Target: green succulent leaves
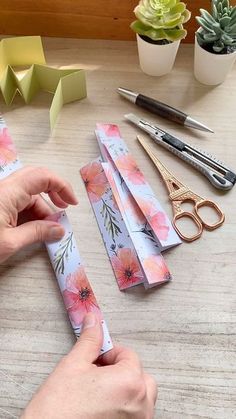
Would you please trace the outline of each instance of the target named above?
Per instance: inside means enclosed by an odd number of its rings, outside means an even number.
[[[204,47],[208,45],[212,47],[213,52],[218,53],[227,53],[227,50],[236,48],[236,6],[231,6],[228,0],[212,0],[212,9],[210,13],[204,9],[200,9],[201,16],[197,16],[196,19],[200,25],[200,30],[197,31],[196,34],[199,45]]]
[[[131,24],[131,29],[138,34],[146,36],[155,41],[162,40],[166,40],[170,42],[180,40],[186,36],[187,32],[182,25],[190,19],[191,13],[186,8],[186,4],[178,0],[141,0],[134,10],[137,20]]]

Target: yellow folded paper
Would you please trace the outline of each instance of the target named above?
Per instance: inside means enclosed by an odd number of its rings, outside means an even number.
[[[86,82],[84,70],[78,69],[59,69],[47,66],[45,59],[41,38],[40,36],[29,36],[25,37],[9,38],[3,39],[0,43],[0,89],[7,105],[11,104],[16,93],[19,92],[28,104],[39,90],[47,91],[54,94],[50,109],[50,124],[52,130],[58,115],[63,105],[70,102],[81,99],[86,97]],[[26,66],[31,66],[20,80],[16,73],[12,67]]]

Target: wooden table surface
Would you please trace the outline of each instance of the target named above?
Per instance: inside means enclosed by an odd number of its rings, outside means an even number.
[[[236,258],[235,189],[225,193],[219,192],[198,172],[160,147],[153,146],[159,157],[176,176],[199,194],[214,200],[221,206],[227,217],[224,225],[213,232],[205,232],[200,240],[190,244],[185,244],[164,253],[174,279],[168,285],[146,292],[141,285],[126,292],[119,291],[90,205],[78,169],[100,154],[93,132],[97,121],[118,124],[125,140],[170,217],[172,211],[165,188],[150,161],[136,141],[137,129],[126,122],[123,115],[132,112],[145,116],[171,132],[215,155],[236,170],[235,135],[236,66],[222,86],[210,87],[199,84],[193,77],[193,45],[181,45],[173,71],[165,77],[155,78],[143,74],[139,68],[135,42],[62,39],[44,39],[47,62],[52,66],[82,68],[86,70],[88,98],[63,107],[53,133],[49,129],[49,107],[53,96],[42,92],[29,105],[25,105],[20,97],[16,97],[11,107],[7,107],[1,97],[0,105],[23,164],[47,166],[71,182],[80,200],[79,207],[68,208],[68,212],[88,275],[105,316],[114,341],[129,346],[138,352],[147,371],[155,376],[159,384],[159,396],[155,417],[163,419],[193,419],[198,418],[235,419],[236,392],[235,311]],[[36,245],[19,253],[1,266],[0,291],[0,417],[5,419],[18,417],[37,387],[48,375],[63,355],[68,352],[75,341],[46,251],[42,245]],[[214,129],[214,135],[186,129],[142,111],[116,93],[117,86],[123,86],[156,98],[184,111]]]

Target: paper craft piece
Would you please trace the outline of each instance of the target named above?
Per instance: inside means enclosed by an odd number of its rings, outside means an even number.
[[[133,231],[125,212],[121,210],[124,208],[118,192],[115,177],[118,173],[112,172],[112,166],[108,163],[101,163],[98,159],[82,168],[80,172],[86,188],[91,205],[94,211],[99,228],[120,290],[123,290],[139,284],[143,282],[146,289],[168,281],[172,278],[151,231],[144,231],[138,223],[138,219],[133,218],[134,224],[137,219],[137,225]],[[134,204],[137,209],[137,216],[140,217],[140,211],[135,201]],[[120,177],[119,181],[125,187]]]
[[[152,230],[135,201],[116,168],[111,164],[103,163],[103,166],[110,184],[111,188],[124,221],[143,270],[145,277],[144,284],[145,288],[150,288],[163,283],[167,282],[172,279],[168,268],[160,251],[160,249]],[[109,164],[109,170],[107,167]]]
[[[63,211],[50,216],[64,227],[66,233],[62,240],[55,243],[46,243],[46,247],[60,288],[73,329],[78,338],[81,330],[81,325],[85,313],[89,311],[95,311],[101,318],[104,335],[104,342],[100,353],[104,353],[112,349],[112,344],[106,324],[103,318],[99,307],[91,287],[89,283],[83,266],[81,262],[79,253],[70,224],[65,212]],[[0,180],[22,167],[12,140],[10,136],[6,124],[0,115]]]
[[[153,232],[161,251],[181,243],[180,239],[173,227],[167,215],[161,206],[149,184],[146,180],[143,173],[138,167],[133,157],[130,153],[124,141],[121,137],[118,126],[110,124],[97,124],[97,129],[96,133],[98,141],[104,146],[107,152],[105,157],[106,158],[108,153],[110,157],[109,159],[115,166],[138,206],[141,212],[147,221]]]
[[[171,280],[171,275],[162,255],[161,251],[181,243],[180,239],[173,228],[171,223],[152,190],[130,153],[116,125],[106,124],[97,124],[96,134],[102,157],[101,159],[91,163],[80,170],[92,206],[120,289],[124,289],[142,282],[147,289]],[[117,253],[117,249],[122,247],[132,249],[132,253],[139,262],[137,272],[142,272],[143,279],[132,284],[127,281],[127,275],[134,272],[128,265],[127,258],[125,265],[119,261],[118,270],[114,264],[112,249]],[[124,278],[126,274],[126,284],[121,286],[120,277]],[[105,211],[104,203],[109,206],[109,215]],[[116,228],[111,227],[114,220],[116,224]]]
[[[41,39],[39,36],[31,36],[27,37],[20,37],[3,39],[0,43],[0,89],[7,105],[11,104],[17,91],[21,94],[26,103],[30,102],[40,89],[54,94],[50,109],[50,121],[51,129],[53,129],[58,115],[63,105],[70,102],[81,99],[86,97],[86,83],[84,70],[78,69],[59,69],[46,66],[46,64]],[[23,77],[19,78],[12,66],[27,66],[30,65],[30,67],[25,73]]]
[[[86,275],[85,270],[82,264],[72,229],[65,211],[62,211],[47,218],[57,222],[65,228],[65,236],[59,241],[51,243],[45,243],[53,269],[55,273],[70,320],[73,329],[76,336],[80,336],[83,320],[86,313],[91,312],[95,313],[102,323],[104,338],[101,354],[111,350],[113,346],[107,327],[90,284]]]
[[[137,254],[122,217],[111,189],[103,166],[99,160],[96,160],[80,169],[81,176],[85,184],[89,199],[95,214],[110,261],[120,290],[126,289],[144,282],[145,277],[138,259]]]
[[[23,62],[25,65],[31,65],[32,63],[39,64],[46,64],[42,43],[40,36],[27,36],[23,37],[15,37],[5,38],[0,41],[0,77],[8,65],[13,66],[21,66]]]

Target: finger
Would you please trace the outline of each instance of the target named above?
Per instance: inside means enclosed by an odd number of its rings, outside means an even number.
[[[60,208],[67,208],[68,206],[67,202],[66,204],[65,202],[60,196],[57,192],[51,191],[53,192],[49,192],[48,194],[51,200],[54,204],[55,205]]]
[[[115,346],[112,350],[103,355],[99,360],[99,363],[103,365],[108,365],[121,364],[125,364],[133,368],[142,369],[142,365],[140,360],[137,354],[133,351],[127,348],[120,346]]]
[[[36,196],[32,198],[32,202],[26,207],[27,212],[28,211],[31,220],[40,219],[44,219],[51,215],[53,212],[52,208],[50,208],[49,204],[39,195]]]
[[[97,359],[99,357],[103,341],[103,334],[102,329],[101,322],[94,313],[90,312],[85,316],[83,323],[83,327],[82,332],[78,341],[74,346],[70,353],[69,352],[69,357],[73,359],[74,362],[79,363],[94,363]]]
[[[145,373],[144,375],[144,379],[146,384],[147,394],[147,396],[150,402],[153,403],[153,407],[155,405],[157,398],[158,392],[157,383],[155,379],[151,376]]]
[[[27,167],[28,168],[23,168],[9,176],[8,181],[16,180],[18,191],[20,188],[24,191],[29,195],[35,195],[39,194],[43,192],[48,193],[53,192],[57,192],[61,199],[66,203],[74,205],[78,203],[77,199],[69,183],[65,181],[58,176],[52,172],[45,168],[41,168]]]
[[[14,228],[10,228],[7,234],[7,238],[9,242],[14,244],[15,251],[17,251],[28,245],[38,242],[45,241],[55,241],[61,239],[65,233],[64,228],[57,223],[52,221],[40,220],[35,221],[31,221]]]

